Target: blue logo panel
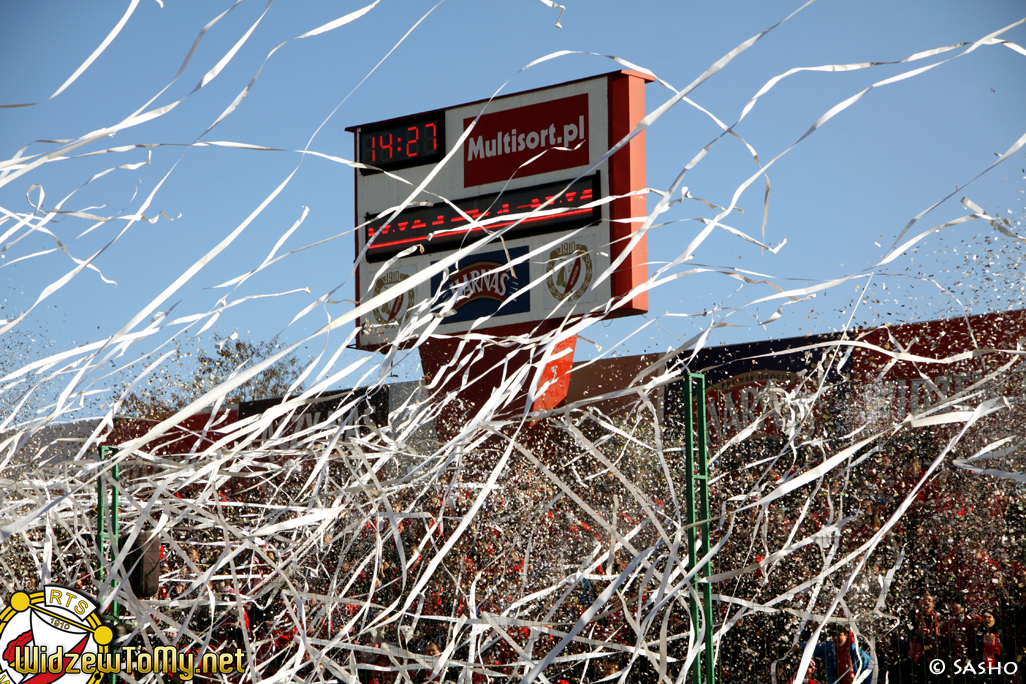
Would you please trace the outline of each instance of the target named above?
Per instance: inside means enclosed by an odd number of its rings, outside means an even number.
[[[445,318],[444,324],[469,321],[488,316],[504,316],[530,312],[530,297],[528,292],[516,296],[530,282],[529,263],[523,262],[509,268],[505,250],[470,255],[457,264],[454,271],[449,271],[443,285],[443,275],[436,275],[431,279],[432,295],[443,289],[440,306],[446,306],[455,297],[454,314]],[[508,249],[510,258],[514,260],[528,253],[527,246]]]

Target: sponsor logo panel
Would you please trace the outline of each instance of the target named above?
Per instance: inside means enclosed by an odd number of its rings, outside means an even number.
[[[526,313],[531,310],[529,292],[517,297],[516,294],[530,283],[529,264],[525,262],[509,267],[505,250],[472,255],[458,263],[455,271],[449,271],[444,280],[442,275],[434,276],[431,281],[432,294],[443,291],[438,305],[446,324],[469,321],[486,316],[504,316]],[[508,248],[509,258],[514,260],[528,253],[528,246]]]
[[[464,146],[464,187],[471,187],[509,179],[515,174],[520,177],[573,168],[590,163],[588,97],[586,93],[498,112],[482,115]],[[474,117],[464,118],[464,131],[474,122]],[[520,166],[543,152],[547,152],[524,168]],[[554,149],[558,147],[570,148],[568,152]]]

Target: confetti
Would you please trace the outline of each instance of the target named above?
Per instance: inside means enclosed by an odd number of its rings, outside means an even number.
[[[278,44],[216,118],[184,145],[188,153],[242,154],[254,164],[285,157],[291,166],[192,263],[149,297],[119,329],[97,330],[96,339],[57,344],[52,326],[71,325],[54,295],[89,276],[112,288],[120,269],[103,255],[118,253],[134,231],[179,226],[160,189],[189,173],[175,167],[119,210],[131,173],[178,149],[155,126],[200,91],[215,92],[270,8],[268,4],[184,96],[159,106],[158,95],[125,119],[0,160],[0,189],[27,197],[27,210],[2,199],[3,263],[61,269],[22,308],[3,303],[0,325],[7,353],[0,374],[0,565],[5,595],[61,583],[95,596],[106,612],[117,603],[120,644],[246,654],[242,681],[485,682],[684,681],[712,638],[720,682],[796,682],[865,658],[879,678],[904,666],[913,639],[930,654],[1009,658],[1026,629],[1026,501],[1022,435],[1026,325],[1021,207],[1005,215],[972,200],[975,181],[1023,151],[1024,135],[913,217],[889,217],[895,238],[875,264],[813,283],[722,264],[709,253],[712,234],[775,258],[787,243],[766,240],[771,169],[826,128],[844,126],[843,113],[978,50],[1024,51],[1006,37],[1014,25],[972,41],[916,52],[901,59],[794,68],[765,82],[727,125],[691,100],[693,92],[793,16],[738,44],[680,89],[622,58],[590,55],[613,68],[638,68],[664,88],[638,126],[604,153],[608,158],[681,105],[708,115],[718,132],[677,168],[671,182],[644,190],[655,199],[625,243],[694,225],[672,253],[653,255],[648,279],[632,297],[716,277],[739,291],[720,302],[638,318],[623,342],[592,343],[623,302],[557,312],[530,334],[493,339],[476,331],[442,336],[437,327],[451,313],[437,297],[390,318],[396,340],[376,354],[354,354],[355,324],[475,252],[504,249],[505,227],[354,303],[348,265],[333,290],[269,288],[267,278],[314,252],[338,262],[337,244],[363,225],[309,244],[298,242],[320,209],[299,205],[280,227],[271,208],[293,200],[304,158],[349,175],[367,167],[316,147],[316,133],[304,149],[208,138],[213,129],[252,107],[263,67],[284,60]],[[736,128],[759,116],[771,92],[802,72],[830,74],[865,70],[888,74],[805,122],[784,150],[764,160]],[[710,518],[689,524],[685,385],[691,373],[705,374]],[[723,344],[717,336],[746,316],[769,331],[799,303],[830,294],[805,313],[805,325],[840,311],[841,329],[763,342]],[[726,138],[740,139],[752,164],[728,192],[690,191],[683,179]],[[305,297],[279,325],[309,324],[308,332],[261,342],[219,332],[221,317]],[[55,204],[44,188],[49,165],[124,158],[88,175]],[[565,402],[535,403],[557,380],[540,376],[577,339],[593,350],[574,366]],[[113,29],[49,99],[60,98],[131,25],[134,0]],[[296,41],[375,21],[377,1],[295,36]],[[739,224],[744,193],[765,177],[761,236]],[[271,222],[274,245],[244,263],[226,258]],[[417,354],[428,339],[464,350],[429,373]],[[396,208],[424,202],[425,179],[386,170],[407,188]],[[159,553],[156,586],[140,580],[144,541],[153,538]],[[201,28],[169,89],[197,58],[201,40],[237,3]],[[118,187],[102,207],[75,203],[107,181]],[[662,326],[679,317],[696,321],[695,335],[681,340]],[[620,351],[647,334],[662,351],[627,357]],[[934,321],[913,321],[913,298],[929,299]],[[99,534],[113,525],[115,491],[119,534],[98,554]],[[687,548],[695,525],[708,530],[708,542]],[[521,69],[579,54],[568,51],[544,56]],[[960,192],[958,216],[937,210]],[[85,254],[72,229],[100,246]],[[610,279],[620,264],[615,258],[594,280]],[[685,220],[663,216],[671,211],[706,212]],[[836,651],[846,637],[854,659]],[[467,390],[488,383],[482,400]],[[537,252],[559,246],[550,235]],[[433,7],[396,44],[416,31]]]

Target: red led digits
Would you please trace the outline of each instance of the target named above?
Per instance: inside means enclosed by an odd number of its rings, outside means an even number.
[[[431,163],[440,158],[444,149],[444,128],[438,114],[431,114],[385,126],[358,131],[359,158],[361,162],[385,170],[405,168]],[[378,169],[361,169],[360,174],[365,175],[377,173]]]
[[[418,153],[416,147],[411,153],[410,146],[415,145],[419,139],[419,129],[415,126],[410,126],[407,130],[412,132],[414,137],[411,140],[408,136],[406,146],[406,155],[409,157],[415,157]]]

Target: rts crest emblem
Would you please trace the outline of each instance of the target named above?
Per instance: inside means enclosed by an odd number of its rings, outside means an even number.
[[[46,585],[42,590],[30,594],[22,591],[13,593],[0,615],[0,684],[50,684],[58,681],[62,684],[97,684],[104,675],[99,666],[110,660],[113,635],[111,628],[102,623],[94,599],[79,592],[59,585]]]
[[[413,291],[406,291],[394,299],[372,310],[373,317],[379,326],[401,326],[408,317],[413,298]],[[386,273],[375,282],[373,296],[377,296],[383,291],[409,278],[410,275],[393,271]]]
[[[581,298],[588,289],[591,283],[593,275],[593,263],[589,252],[586,246],[570,241],[561,245],[550,253],[547,268],[548,275],[546,280],[546,284],[552,296],[558,300],[574,302]]]

